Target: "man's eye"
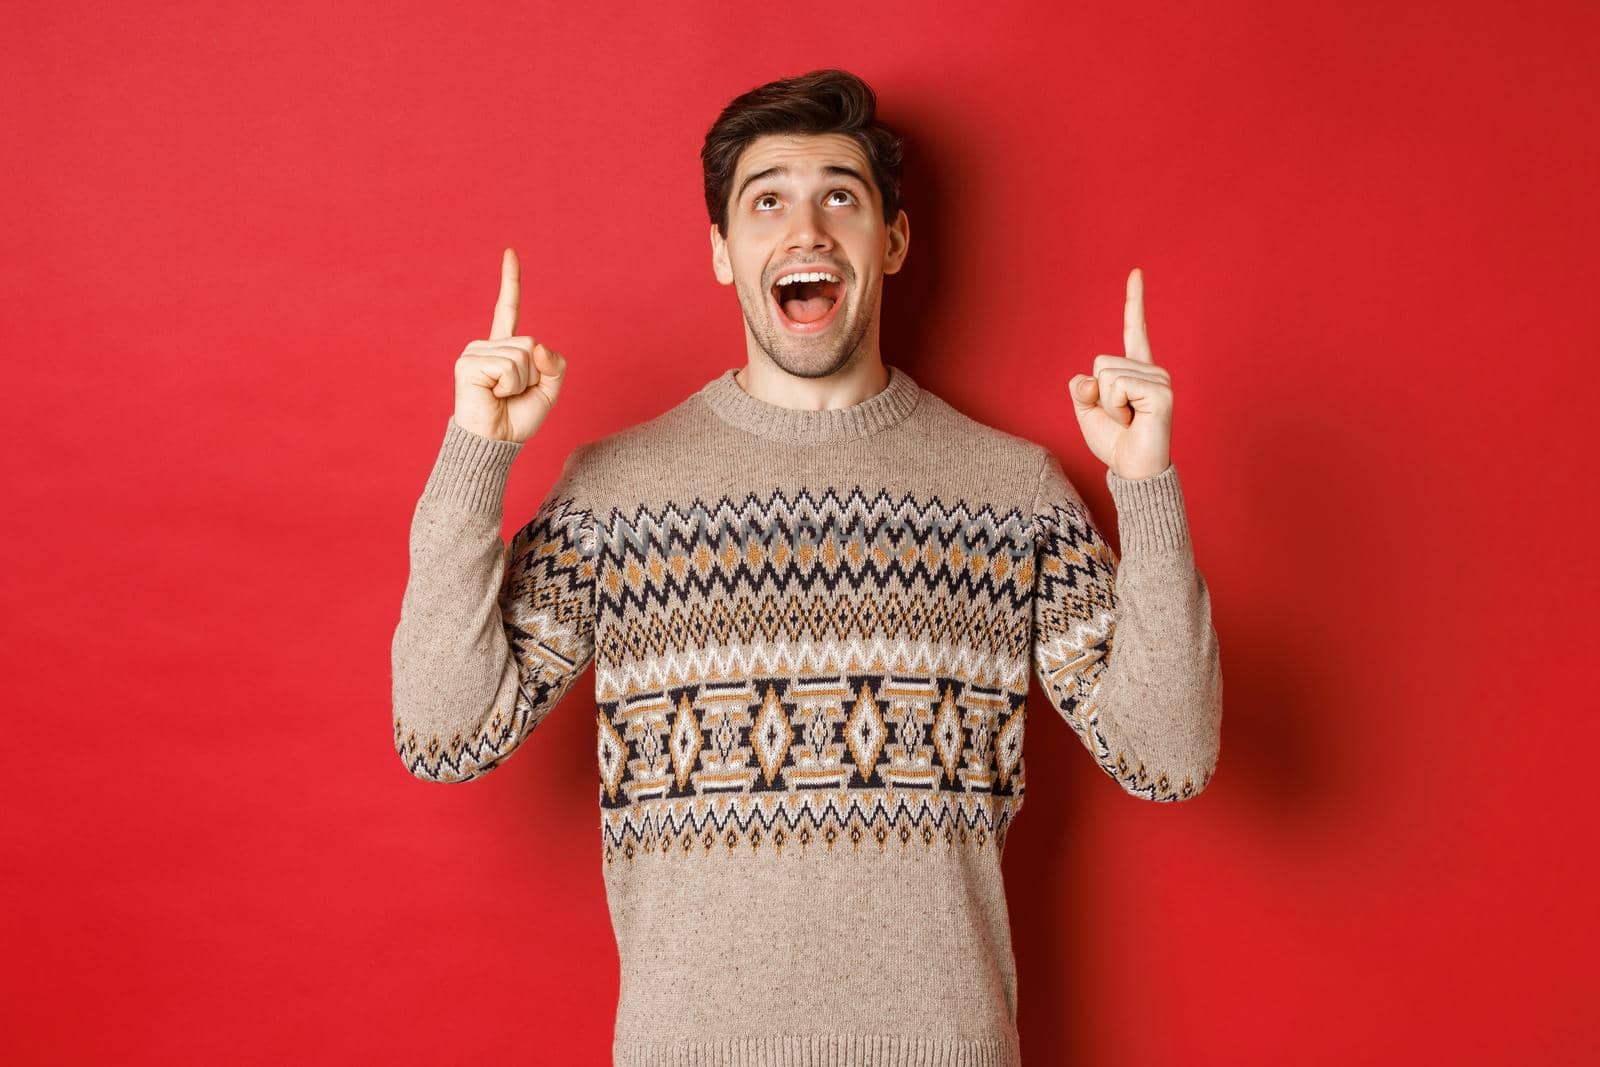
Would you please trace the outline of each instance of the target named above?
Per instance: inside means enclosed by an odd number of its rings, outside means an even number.
[[[758,210],[762,210],[764,201],[773,201],[776,205],[777,198],[771,194],[763,194],[755,199],[752,203],[752,207]],[[846,198],[848,202],[854,202],[854,195],[850,191],[842,189],[837,189],[832,191],[828,195],[830,198],[836,196],[842,196]]]

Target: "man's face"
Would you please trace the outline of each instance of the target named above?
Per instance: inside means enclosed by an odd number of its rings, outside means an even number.
[[[713,266],[719,282],[735,286],[749,338],[786,372],[803,378],[831,375],[876,348],[883,276],[900,270],[909,241],[909,223],[903,210],[891,227],[883,222],[881,200],[864,153],[851,138],[838,134],[761,136],[744,149],[737,163],[730,193],[727,239],[712,225]],[[799,269],[806,273],[829,273],[838,281],[776,283]]]

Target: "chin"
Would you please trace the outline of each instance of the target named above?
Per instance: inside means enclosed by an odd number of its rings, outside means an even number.
[[[808,352],[799,354],[780,352],[776,354],[768,348],[768,355],[784,372],[797,377],[808,378],[824,378],[836,373],[847,365],[850,360],[847,352],[833,352],[823,355]]]

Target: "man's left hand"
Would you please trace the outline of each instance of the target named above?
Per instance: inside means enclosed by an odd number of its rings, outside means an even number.
[[[1169,466],[1173,401],[1170,373],[1153,363],[1147,336],[1144,311],[1142,270],[1135,267],[1129,275],[1124,313],[1124,357],[1101,354],[1095,357],[1093,375],[1076,375],[1068,382],[1080,428],[1091,452],[1123,479],[1140,479],[1160,474]]]

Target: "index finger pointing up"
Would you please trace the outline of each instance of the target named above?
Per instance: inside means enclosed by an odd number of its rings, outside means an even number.
[[[489,339],[505,339],[515,335],[518,319],[520,300],[520,267],[518,259],[513,249],[507,248],[503,254],[501,287],[495,309]]]
[[[1143,276],[1141,268],[1134,268],[1128,278],[1124,318],[1124,342],[1126,358],[1144,362],[1153,362],[1146,329],[1143,293]]]

